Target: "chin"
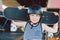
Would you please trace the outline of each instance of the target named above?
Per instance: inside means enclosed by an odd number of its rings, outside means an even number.
[[[32,22],[35,23],[39,23],[37,22]]]

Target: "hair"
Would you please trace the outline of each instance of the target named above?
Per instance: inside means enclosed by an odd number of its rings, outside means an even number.
[[[40,23],[42,19],[42,16],[44,15],[40,14],[41,17],[39,21]]]

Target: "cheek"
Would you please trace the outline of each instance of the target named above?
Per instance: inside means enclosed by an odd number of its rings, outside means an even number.
[[[39,22],[41,18],[40,17],[35,20],[38,22]]]
[[[41,18],[37,18],[36,21],[39,21],[40,19]]]
[[[33,18],[31,17],[29,17],[29,20],[33,20]]]
[[[38,17],[35,19],[40,20],[41,17]]]

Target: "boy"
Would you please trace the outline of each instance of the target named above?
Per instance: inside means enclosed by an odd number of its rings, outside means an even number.
[[[29,20],[26,22],[18,22],[12,21],[14,25],[15,24],[17,26],[23,26],[23,24],[25,28],[24,32],[24,36],[23,40],[42,40],[42,35],[43,37],[42,32],[42,30],[46,30],[48,32],[52,32],[53,33],[57,32],[58,28],[58,23],[54,24],[53,27],[54,28],[52,28],[48,26],[46,25],[48,24],[41,23],[41,22],[43,11],[42,11],[40,6],[38,5],[31,5],[28,10],[28,14]],[[59,14],[55,13],[53,14],[57,15]]]

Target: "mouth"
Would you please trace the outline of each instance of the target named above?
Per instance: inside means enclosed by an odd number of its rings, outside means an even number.
[[[37,20],[32,20],[35,21]]]
[[[33,19],[31,20],[36,21],[38,19]]]

